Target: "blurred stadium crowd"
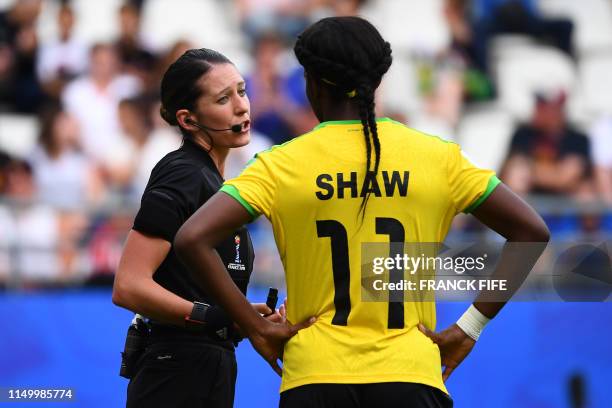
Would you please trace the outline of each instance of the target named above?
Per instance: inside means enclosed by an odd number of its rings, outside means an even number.
[[[251,145],[231,153],[225,177],[235,176],[254,153],[311,130],[317,123],[305,97],[303,73],[291,52],[295,37],[310,23],[328,15],[362,15],[374,23],[393,46],[394,63],[377,96],[378,115],[390,117],[415,128],[459,143],[476,164],[497,170],[503,181],[533,202],[546,218],[555,240],[594,239],[612,234],[612,218],[606,208],[612,203],[612,0],[595,0],[125,0],[0,0],[0,287],[24,289],[53,286],[110,284],[124,239],[153,166],[164,154],[180,146],[180,135],[159,118],[159,82],[164,71],[186,48],[205,47],[219,50],[232,59],[246,78],[254,130]],[[252,229],[257,252],[255,279],[264,284],[282,276],[272,236],[264,220],[256,222]],[[458,220],[454,234],[478,233],[478,227],[465,218]]]

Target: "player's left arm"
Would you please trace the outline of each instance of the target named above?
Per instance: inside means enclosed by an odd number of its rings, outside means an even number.
[[[281,358],[285,342],[300,330],[314,323],[314,319],[294,325],[287,321],[274,324],[274,319],[265,319],[249,302],[232,280],[215,248],[237,229],[251,221],[252,217],[242,204],[224,192],[218,192],[212,197],[185,222],[177,233],[174,241],[175,249],[180,258],[217,302],[239,326],[243,334],[248,337],[254,347],[281,376],[281,371],[277,360]]]
[[[545,248],[550,236],[547,226],[535,210],[503,184],[499,184],[490,195],[473,213],[481,222],[504,237],[507,241],[496,268],[491,277],[497,279],[507,279],[508,288],[503,301],[489,301],[499,298],[499,293],[481,292],[474,303],[457,323],[438,333],[433,332],[421,324],[418,328],[439,346],[444,369],[443,380],[447,379],[455,368],[462,362],[472,349],[484,325],[499,312],[524,281]]]

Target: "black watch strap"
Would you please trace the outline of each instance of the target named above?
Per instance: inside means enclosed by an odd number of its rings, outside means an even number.
[[[190,315],[185,317],[185,327],[191,330],[198,331],[203,331],[206,327],[206,316],[210,305],[202,302],[194,301],[192,310]]]

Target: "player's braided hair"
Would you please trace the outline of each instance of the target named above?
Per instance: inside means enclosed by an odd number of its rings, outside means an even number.
[[[334,98],[339,99],[355,99],[362,124],[366,147],[366,175],[376,177],[380,163],[381,149],[375,117],[375,107],[374,94],[383,76],[388,70],[392,62],[391,49],[390,44],[384,40],[376,28],[366,20],[358,17],[329,17],[321,20],[310,27],[299,36],[294,49],[296,57],[307,73],[329,87]],[[366,205],[371,193],[369,190],[361,204],[360,210],[363,219]],[[372,147],[374,151],[374,165],[372,170]]]

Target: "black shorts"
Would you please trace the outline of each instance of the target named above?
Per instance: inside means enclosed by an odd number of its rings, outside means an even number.
[[[237,368],[234,352],[225,348],[203,343],[196,343],[170,342],[172,343],[154,343],[148,347],[138,363],[136,373],[128,385],[126,406],[130,408],[150,407],[213,408],[229,408],[233,406]]]
[[[439,389],[425,385],[416,383],[389,382],[385,383],[355,384],[311,384],[298,387],[282,392],[279,407],[284,408],[334,408],[338,407],[347,408],[367,408],[371,407],[382,408],[399,408],[403,407],[412,408],[452,408],[453,402],[451,398]]]

